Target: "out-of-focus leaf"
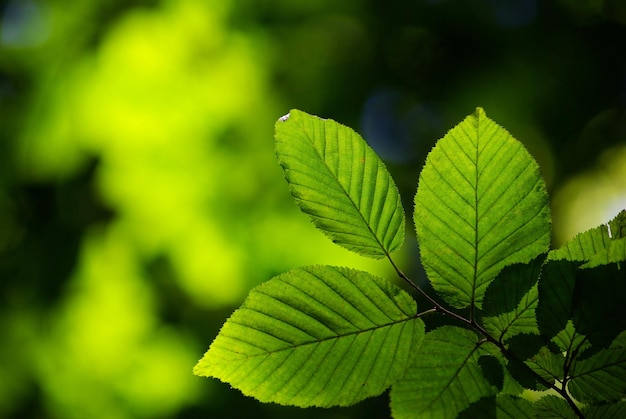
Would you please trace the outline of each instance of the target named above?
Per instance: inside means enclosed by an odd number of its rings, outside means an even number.
[[[215,377],[262,401],[303,407],[318,406],[350,405],[371,396],[379,395],[402,375],[415,355],[416,346],[424,332],[423,321],[415,317],[417,310],[415,302],[407,293],[378,277],[356,270],[326,266],[315,266],[296,269],[276,277],[252,290],[244,303],[227,321],[205,355],[194,368],[195,375]]]
[[[404,239],[405,216],[398,189],[383,163],[377,155],[355,131],[332,120],[319,118],[293,109],[289,114],[277,121],[275,127],[275,137],[278,162],[282,167],[293,198],[302,211],[310,216],[314,224],[337,244],[364,256],[381,259],[400,247]]]
[[[471,331],[453,326],[444,326],[426,334],[414,356],[414,361],[410,366],[405,375],[392,386],[391,395],[391,409],[395,419],[422,417],[443,418],[456,418],[459,413],[482,398],[494,395],[499,391],[485,378],[480,363],[481,356],[486,355],[486,350],[481,347],[483,343],[480,337]]]
[[[516,140],[504,129],[488,118],[480,108],[444,136],[430,152],[420,176],[415,202],[414,220],[423,264],[434,288],[448,303],[457,308],[472,306],[481,308],[485,289],[503,267],[515,263],[525,263],[549,250],[551,223],[547,192],[537,164],[521,143]]]

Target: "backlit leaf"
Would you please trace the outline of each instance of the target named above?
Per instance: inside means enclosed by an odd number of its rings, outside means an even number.
[[[539,299],[538,305],[536,311],[538,326],[541,333],[550,338],[554,336],[566,327],[567,323],[572,317],[572,301],[574,290],[576,273],[579,262],[573,262],[565,260],[550,260],[543,267],[541,276],[538,283]]]
[[[302,211],[310,216],[314,224],[336,243],[363,256],[382,258],[403,245],[405,217],[398,189],[382,161],[355,131],[332,120],[319,118],[294,109],[289,114],[277,121],[275,127],[276,150],[279,163],[282,167],[293,198]]]
[[[482,419],[486,418],[505,419],[534,419],[534,411],[532,403],[530,401],[517,397],[504,394],[481,399],[462,412],[458,417],[460,419]]]
[[[482,398],[494,395],[499,391],[483,374],[480,359],[487,351],[481,347],[484,343],[478,335],[471,331],[453,326],[444,326],[426,334],[414,356],[414,361],[410,366],[405,375],[394,384],[390,393],[392,413],[395,419],[412,418],[456,418],[459,413]]]
[[[415,317],[417,310],[415,302],[407,293],[378,277],[357,270],[326,266],[314,266],[296,269],[276,277],[252,290],[244,303],[227,321],[207,352],[193,370],[196,375],[215,377],[262,401],[303,407],[318,406],[350,405],[371,396],[379,395],[403,374],[424,331],[423,321]]]
[[[578,419],[575,413],[571,408],[565,399],[554,395],[547,395],[538,400],[534,405],[535,409],[535,417],[545,419]]]
[[[587,419],[596,419],[619,418],[626,418],[626,402],[617,402],[617,403],[605,405],[595,406],[588,406],[583,409],[584,414]]]
[[[571,372],[571,381],[569,382],[568,389],[575,398],[584,403],[594,403],[610,401],[617,401],[626,397],[626,349],[622,348],[602,350],[588,359],[578,361],[573,364]]]
[[[528,264],[520,264],[512,265],[503,269],[494,281],[490,283],[486,290],[483,305],[483,323],[485,328],[492,336],[501,341],[521,333],[537,333],[535,310],[538,300],[538,291],[536,286],[545,255],[535,259]]]
[[[591,262],[583,267],[595,266],[612,262],[618,262],[626,260],[626,210],[623,210],[614,218],[606,224],[604,224],[577,235],[559,248],[550,252],[549,259],[562,259],[582,262],[589,261]]]
[[[526,263],[549,249],[551,224],[547,192],[537,164],[521,143],[487,117],[480,108],[445,135],[430,152],[420,176],[415,202],[414,218],[423,265],[434,288],[450,304],[458,308],[472,306],[481,307],[485,289],[503,267],[515,263]]]

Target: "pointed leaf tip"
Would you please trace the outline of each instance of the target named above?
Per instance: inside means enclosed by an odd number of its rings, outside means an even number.
[[[195,375],[216,377],[260,401],[303,407],[316,406],[326,407],[351,405],[368,397],[379,395],[404,373],[416,347],[424,333],[424,321],[415,317],[418,308],[410,295],[383,279],[364,272],[351,269],[327,266],[313,266],[296,269],[276,277],[252,290],[244,303],[227,321],[207,352],[194,369]]]
[[[347,127],[329,119],[324,119],[293,109],[287,116],[278,120],[275,126],[276,149],[278,161],[281,166],[296,204],[312,219],[313,223],[337,244],[361,255],[373,258],[383,258],[403,245],[405,219],[399,192],[385,165],[359,134]]]
[[[455,307],[462,308],[474,305],[480,309],[486,287],[503,267],[515,263],[526,263],[549,249],[551,224],[547,192],[537,164],[527,150],[504,129],[488,118],[481,107],[446,134],[430,152],[420,176],[415,202],[414,220],[423,264],[434,289]]]

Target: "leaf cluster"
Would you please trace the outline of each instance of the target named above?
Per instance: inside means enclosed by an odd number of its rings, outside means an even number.
[[[296,204],[334,243],[368,258],[386,258],[400,277],[429,305],[419,309],[412,295],[384,279],[362,271],[332,266],[311,266],[293,269],[253,289],[241,307],[227,320],[212,345],[193,370],[196,375],[215,377],[261,401],[304,407],[347,406],[390,389],[391,413],[396,418],[510,417],[515,418],[626,417],[626,278],[620,263],[626,260],[626,210],[618,214],[613,220],[577,236],[558,249],[550,250],[551,218],[548,195],[538,165],[522,144],[478,109],[450,131],[431,150],[419,178],[413,217],[421,259],[434,292],[431,296],[399,269],[390,255],[404,243],[405,215],[398,189],[382,161],[356,132],[334,121],[293,110],[275,123],[276,154]],[[425,320],[438,315],[454,320],[436,328],[427,327]]]

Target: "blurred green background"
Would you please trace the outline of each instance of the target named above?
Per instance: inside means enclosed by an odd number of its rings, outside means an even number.
[[[257,403],[215,380],[194,377],[190,372],[231,312],[242,302],[251,287],[295,266],[320,263],[353,266],[394,278],[386,263],[364,260],[333,245],[295,208],[273,155],[273,122],[292,107],[337,120],[358,130],[383,157],[401,189],[409,215],[420,169],[433,143],[478,106],[525,144],[541,165],[553,200],[554,244],[609,219],[626,205],[626,2],[620,0],[480,0],[299,1],[287,0],[131,0],[66,1],[2,0],[0,12],[0,418],[199,418],[210,417],[377,418],[389,416],[386,394],[351,408],[305,410]],[[401,267],[421,279],[415,240],[410,238],[405,252],[397,256]]]

